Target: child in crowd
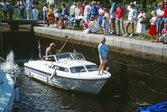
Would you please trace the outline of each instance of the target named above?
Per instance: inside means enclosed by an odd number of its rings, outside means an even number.
[[[83,29],[84,29],[83,33],[89,33],[90,30],[89,29],[88,23],[83,20],[81,20],[81,24],[83,25]]]
[[[64,29],[65,28],[64,25],[64,15],[61,15],[59,19],[59,21],[57,27],[59,29]]]
[[[48,21],[48,26],[50,26],[50,23],[52,23],[51,28],[53,25],[53,23],[54,19],[53,21],[54,15],[54,9],[53,5],[50,5],[48,9],[47,15],[48,13],[48,19],[47,17]],[[53,22],[51,22],[51,21],[52,21]]]
[[[109,21],[109,12],[106,8],[102,9],[104,10],[104,15]]]
[[[54,13],[55,18],[55,22],[56,26],[55,27],[57,26],[60,16],[60,13],[58,9],[56,9]]]
[[[149,32],[148,32],[152,37],[151,42],[154,42],[155,37],[156,39],[156,34],[157,30],[158,20],[156,11],[152,11],[151,13],[153,17],[150,19],[150,25]]]
[[[83,29],[85,30],[89,28],[88,26],[88,22],[87,24],[84,20],[81,20],[81,24],[83,25]]]
[[[103,20],[102,25],[104,35],[108,35],[109,27],[109,21],[107,17],[105,16],[103,16]]]
[[[136,32],[139,33],[139,37],[137,38],[141,39],[145,39],[143,37],[145,33],[145,25],[144,21],[146,20],[146,15],[144,11],[143,12],[143,8],[140,8],[139,10],[140,14],[139,12],[137,19],[138,19],[138,22],[136,28]]]
[[[68,24],[68,15],[65,15],[64,18],[64,27],[67,28]]]
[[[164,29],[163,27],[161,34],[162,32],[162,35],[159,39],[159,41],[164,42],[164,44],[167,44],[167,23],[165,24],[164,25]]]

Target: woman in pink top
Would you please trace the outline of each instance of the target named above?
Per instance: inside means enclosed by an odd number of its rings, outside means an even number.
[[[117,31],[117,35],[120,35],[120,28],[122,31],[122,35],[126,34],[125,33],[124,25],[124,21],[123,17],[124,19],[125,10],[122,6],[122,4],[120,3],[118,3],[118,7],[116,9],[116,17]]]

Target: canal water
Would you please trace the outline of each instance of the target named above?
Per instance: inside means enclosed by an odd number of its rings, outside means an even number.
[[[19,89],[19,101],[15,102],[13,108],[13,112],[135,112],[137,107],[141,107],[147,105],[147,103],[133,98],[133,94],[131,94],[129,90],[129,96],[122,94],[119,86],[114,79],[109,80],[102,90],[98,95],[92,95],[75,92],[71,91],[67,91],[49,86],[39,81],[32,79],[28,77],[24,74],[24,69],[23,67],[23,72],[17,76],[17,83],[16,85]],[[6,54],[11,50],[13,50],[15,55],[14,55],[16,60],[24,60],[36,58],[38,57],[37,40],[40,38],[42,46],[43,44],[42,49],[45,49],[50,42],[54,42],[54,40],[50,39],[45,39],[38,37],[34,37],[33,33],[27,32],[18,32],[20,33],[14,32],[3,32],[3,57],[5,58]],[[68,51],[73,45],[67,44],[66,48],[64,48]],[[86,59],[88,59],[91,61],[95,62],[94,58],[90,58],[88,54],[87,55]],[[61,42],[56,41],[56,45],[60,48],[60,46],[62,46]],[[78,46],[75,48],[79,48]]]
[[[146,103],[130,97],[127,99],[121,98],[120,95],[114,94],[113,93],[109,91],[105,91],[105,90],[97,95],[92,95],[75,92],[63,90],[49,86],[43,83],[25,76],[24,73],[17,76],[17,87],[19,88],[19,92],[20,98],[19,96],[19,101],[14,103],[13,111],[18,112],[135,112],[136,108],[140,106],[146,105]]]

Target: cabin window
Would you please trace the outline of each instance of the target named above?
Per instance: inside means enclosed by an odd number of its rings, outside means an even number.
[[[70,70],[73,74],[74,73],[86,72],[85,68],[82,66],[78,66],[80,67],[74,67],[70,68]]]
[[[53,68],[54,69],[61,71],[68,72],[70,71],[66,68],[57,66],[54,65]]]
[[[87,65],[86,67],[89,72],[93,71],[97,71],[98,69],[99,68],[95,65]]]

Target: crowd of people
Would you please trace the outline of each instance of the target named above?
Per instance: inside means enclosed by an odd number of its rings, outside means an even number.
[[[151,11],[152,18],[147,22],[146,14],[143,8],[138,8],[136,7],[134,2],[131,2],[127,8],[124,7],[121,2],[116,3],[116,1],[114,0],[109,0],[110,4],[106,4],[105,2],[95,1],[90,2],[84,1],[83,3],[79,2],[73,2],[73,4],[69,7],[68,8],[64,2],[61,3],[61,9],[56,8],[56,6],[57,5],[44,3],[44,5],[42,9],[38,9],[38,2],[35,0],[26,0],[26,2],[22,1],[24,0],[19,0],[16,5],[19,9],[19,14],[21,19],[25,19],[24,14],[26,9],[27,19],[38,19],[38,10],[42,10],[43,12],[43,24],[46,26],[51,27],[55,27],[61,29],[70,28],[75,25],[82,26],[84,30],[83,33],[94,33],[103,32],[104,35],[116,34],[119,35],[133,37],[135,32],[139,35],[138,39],[144,39],[144,37],[146,33],[146,23],[149,23],[150,25],[149,31],[147,32],[151,37],[151,42],[156,42],[162,41],[167,44],[166,26],[167,18],[167,0],[164,0],[164,3],[160,2],[159,4],[155,2],[154,7],[152,13]],[[4,16],[3,17],[5,20],[7,17],[7,11],[6,11],[9,4],[4,0],[1,4],[2,10]],[[127,18],[126,23],[124,26],[125,16],[127,12],[128,17]],[[129,31],[129,26],[131,26],[130,30],[132,31]],[[137,23],[136,25],[134,24]]]
[[[32,19],[38,20],[38,4],[37,0],[26,0],[24,3],[24,0],[17,0],[19,1],[15,4],[15,8],[16,6],[19,10],[19,15],[20,19],[26,19],[25,16],[25,11],[27,15],[27,20]],[[5,1],[7,0],[3,0],[1,4],[0,4],[3,15],[3,19],[7,19],[7,14],[8,10],[7,10],[10,4],[7,2]]]
[[[44,4],[43,10],[44,18],[43,16],[44,21],[44,25],[45,24],[47,20],[48,25],[46,26],[55,27],[61,29],[66,28],[70,28],[71,23],[75,20],[75,23],[79,21],[79,24],[82,24],[84,30],[83,33],[97,33],[102,31],[104,35],[108,35],[113,34],[132,37],[134,36],[134,33],[137,33],[139,37],[138,38],[143,40],[146,33],[146,25],[147,21],[146,14],[143,8],[138,8],[136,7],[134,2],[129,3],[129,8],[127,9],[123,6],[121,2],[116,3],[115,0],[110,0],[110,4],[108,5],[99,1],[86,2],[86,1],[82,3],[78,2],[74,2],[69,8],[69,11],[68,9],[64,2],[61,3],[61,8],[62,12],[58,11],[61,9],[57,9],[54,5],[49,5],[49,7],[48,8],[47,4]],[[165,10],[167,10],[166,5],[167,2],[164,0],[165,5],[161,2],[156,5],[153,9],[153,12],[151,12],[152,17],[149,21],[150,25],[149,31],[147,32],[151,37],[151,42],[156,42],[162,41],[167,42],[165,34],[162,35],[162,31],[163,27],[165,30],[164,23],[166,23],[166,15]],[[128,16],[126,22],[124,22],[125,16],[127,12]],[[136,24],[137,22],[136,27],[135,26],[135,22]],[[128,27],[131,26],[131,28]],[[126,23],[125,25],[123,24]],[[128,30],[130,29],[131,31]],[[164,34],[164,29],[163,32]]]

